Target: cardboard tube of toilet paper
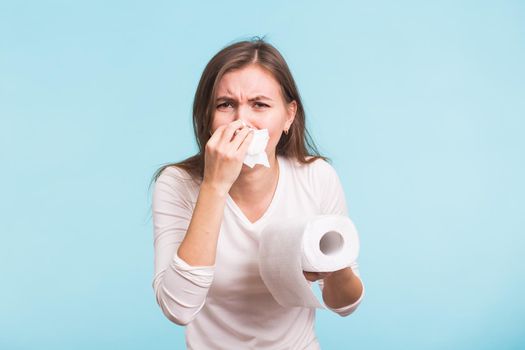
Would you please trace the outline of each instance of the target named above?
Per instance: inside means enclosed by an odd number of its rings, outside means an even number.
[[[349,217],[340,215],[318,215],[292,218],[269,224],[261,232],[259,244],[259,267],[261,278],[272,295],[281,306],[292,307],[325,308],[324,303],[318,300],[311,288],[313,284],[305,278],[303,271],[316,272],[331,272],[347,267],[359,256],[359,240],[356,228]]]

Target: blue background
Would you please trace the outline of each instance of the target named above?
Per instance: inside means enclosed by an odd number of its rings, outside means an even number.
[[[261,2],[31,1],[0,2],[0,143],[1,165],[0,324],[0,347],[4,349],[184,349],[184,329],[168,321],[157,306],[152,289],[153,253],[149,182],[154,171],[163,164],[180,160],[196,152],[191,125],[191,104],[198,80],[207,61],[227,43],[262,35],[282,52],[294,75],[306,108],[308,126],[322,154],[330,156],[346,191],[350,214],[361,235],[360,269],[368,293],[359,309],[346,319],[326,311],[318,311],[317,334],[324,349],[516,349],[525,347],[525,286],[524,231],[525,3],[518,1],[385,1]]]

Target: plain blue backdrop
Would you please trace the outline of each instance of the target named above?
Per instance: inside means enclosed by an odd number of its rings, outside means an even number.
[[[315,2],[173,1],[1,1],[0,6],[0,152],[1,156],[0,349],[183,349],[185,329],[166,320],[156,303],[151,284],[153,276],[153,248],[149,180],[160,165],[181,160],[197,151],[191,124],[192,97],[205,64],[225,45],[260,34],[281,51],[293,72],[306,109],[307,125],[322,154],[332,158],[346,193],[350,215],[359,230],[361,242],[360,270],[368,292],[359,309],[346,319],[325,310],[318,310],[316,328],[323,349],[521,349],[525,348],[524,167],[525,69],[525,3],[518,1],[319,1]]]

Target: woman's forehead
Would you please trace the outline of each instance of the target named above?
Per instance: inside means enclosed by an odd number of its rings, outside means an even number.
[[[248,67],[243,69],[232,71],[225,74],[219,82],[216,97],[227,97],[245,99],[255,99],[262,96],[272,99],[276,99],[278,95],[280,87],[278,83],[272,75],[265,70],[255,67]]]

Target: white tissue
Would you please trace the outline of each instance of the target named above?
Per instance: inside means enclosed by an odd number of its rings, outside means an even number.
[[[323,302],[318,300],[311,288],[313,284],[305,278],[303,271],[316,272],[329,272],[336,271],[349,266],[359,255],[359,239],[355,226],[349,217],[340,215],[317,215],[308,217],[297,217],[268,224],[261,233],[259,249],[259,264],[260,274],[264,283],[277,302],[283,307],[293,307],[326,308]]]
[[[252,168],[257,164],[263,165],[267,167],[270,167],[269,161],[265,150],[269,139],[268,129],[263,129],[259,130],[254,128],[254,134],[251,143],[248,148],[244,161],[244,165],[245,164]]]

